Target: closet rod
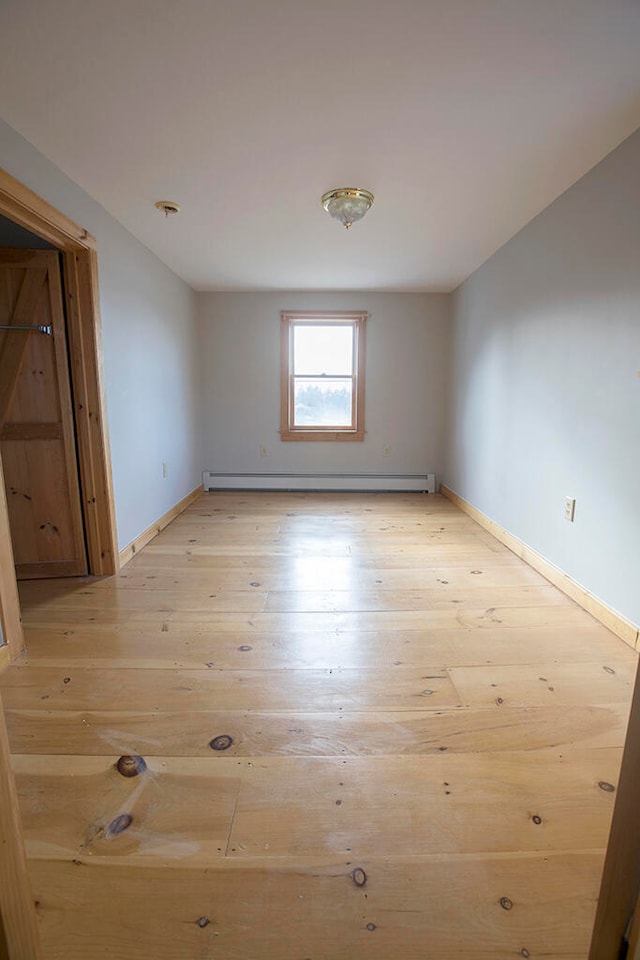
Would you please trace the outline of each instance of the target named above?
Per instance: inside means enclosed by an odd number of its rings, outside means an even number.
[[[19,325],[0,325],[0,330],[13,331],[23,331],[40,332],[47,335],[52,335],[52,325],[37,325],[33,326]]]

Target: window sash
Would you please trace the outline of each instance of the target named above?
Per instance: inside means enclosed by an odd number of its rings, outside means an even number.
[[[290,414],[289,421],[294,429],[317,430],[355,430],[357,381],[355,376],[334,376],[330,375],[322,376],[296,375],[292,374],[289,393],[290,401]],[[334,423],[317,423],[307,424],[300,422],[296,422],[296,385],[303,382],[317,383],[318,381],[331,383],[344,382],[350,384],[350,419],[348,424]]]
[[[290,336],[291,340],[290,370],[296,377],[307,375],[317,377],[325,375],[332,378],[340,376],[354,376],[357,360],[356,356],[357,332],[351,322],[343,321],[339,323],[333,322],[300,322],[293,320],[291,324]],[[328,328],[335,328],[350,329],[351,333],[351,371],[347,374],[328,369],[300,373],[296,373],[297,360],[295,354],[296,332],[302,328],[323,329]]]

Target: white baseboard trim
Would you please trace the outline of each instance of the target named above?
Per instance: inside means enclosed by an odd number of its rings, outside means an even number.
[[[379,492],[418,492],[435,493],[435,474],[378,475],[362,474],[263,474],[248,473],[235,474],[203,471],[203,486],[205,491],[218,490],[275,490]]]
[[[640,628],[596,597],[580,584],[532,548],[499,525],[443,484],[440,484],[440,492],[497,539],[610,630],[636,651],[640,648]]]
[[[134,540],[121,550],[119,554],[119,563],[120,569],[138,552],[145,546],[159,533],[188,507],[203,491],[202,485],[200,485],[168,511]]]

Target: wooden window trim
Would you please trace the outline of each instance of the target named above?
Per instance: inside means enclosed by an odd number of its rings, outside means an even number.
[[[365,378],[366,312],[341,312],[281,311],[281,408],[280,437],[282,441],[362,442],[365,435]],[[354,414],[352,426],[345,428],[324,427],[320,426],[299,428],[293,427],[293,375],[291,367],[292,330],[297,322],[315,322],[322,324],[351,325],[354,332],[354,362],[352,406]]]

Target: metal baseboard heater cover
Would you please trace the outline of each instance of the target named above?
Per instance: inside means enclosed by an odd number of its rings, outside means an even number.
[[[205,491],[218,490],[274,490],[379,492],[415,492],[436,493],[435,473],[417,474],[374,475],[366,474],[292,474],[220,473],[212,471],[203,471],[203,485]]]

